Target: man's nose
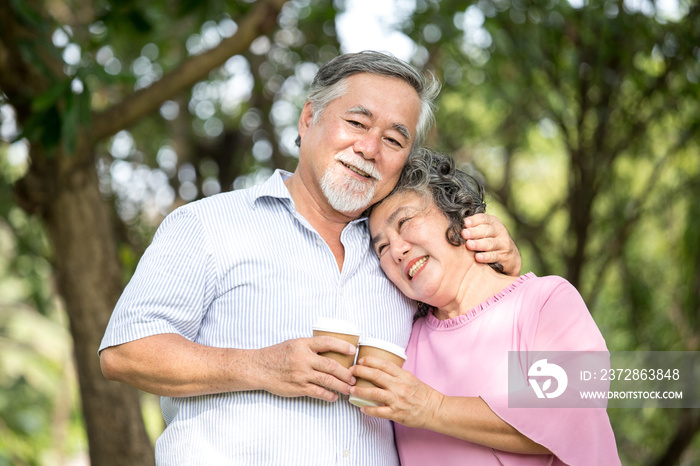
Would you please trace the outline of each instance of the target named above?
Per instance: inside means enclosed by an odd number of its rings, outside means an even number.
[[[360,136],[353,146],[354,150],[366,159],[374,159],[378,154],[381,142],[381,136],[374,131],[370,130]]]

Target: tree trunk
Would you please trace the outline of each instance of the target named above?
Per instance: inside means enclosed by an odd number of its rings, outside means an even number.
[[[59,153],[49,158],[32,150],[32,172],[25,180],[20,191],[26,206],[40,207],[54,251],[54,269],[59,293],[63,297],[70,322],[81,394],[83,413],[89,442],[91,463],[98,466],[127,465],[154,465],[154,453],[142,419],[138,391],[123,384],[108,381],[102,376],[97,351],[113,308],[122,290],[122,272],[115,245],[116,241],[109,214],[110,208],[101,197],[94,162],[93,147],[83,141],[76,154],[67,155]],[[43,182],[42,190],[26,191],[33,179]],[[49,172],[54,175],[50,178],[45,175]]]
[[[684,452],[692,442],[695,436],[700,430],[700,409],[685,408],[682,413],[670,442],[661,456],[649,463],[653,466],[672,466],[680,464]]]
[[[29,173],[15,184],[16,201],[26,212],[43,218],[54,252],[53,265],[59,293],[63,298],[70,322],[91,460],[94,466],[138,465],[154,465],[153,448],[147,435],[141,414],[138,391],[126,385],[108,381],[102,376],[97,351],[111,313],[123,289],[122,268],[117,256],[115,230],[111,223],[111,209],[101,197],[95,165],[95,143],[138,122],[141,118],[156,111],[165,99],[175,98],[232,56],[247,50],[253,40],[276,27],[279,12],[286,0],[262,0],[237,21],[238,31],[210,50],[191,56],[153,85],[130,94],[105,112],[93,114],[90,128],[77,135],[77,149],[65,154],[63,141],[55,141],[51,154],[42,147],[43,139],[31,141]],[[25,126],[36,104],[58,79],[65,79],[60,53],[44,53],[52,47],[49,36],[42,35],[51,28],[38,29],[26,23],[27,11],[49,24],[53,24],[40,3],[21,10],[10,7],[18,2],[0,1],[0,69],[14,69],[14,73],[0,73],[0,89],[17,111],[19,126]],[[26,44],[34,44],[39,51],[27,62]],[[64,109],[65,99],[59,97],[54,106],[59,116]],[[55,123],[48,117],[45,124]]]

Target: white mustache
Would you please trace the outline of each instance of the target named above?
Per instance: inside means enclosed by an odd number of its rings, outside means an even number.
[[[366,173],[371,176],[374,180],[378,181],[382,181],[382,176],[373,164],[367,161],[360,157],[354,157],[350,155],[343,153],[339,153],[333,158],[336,160],[352,166]]]

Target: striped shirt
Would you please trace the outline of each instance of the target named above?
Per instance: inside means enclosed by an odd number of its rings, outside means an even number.
[[[171,213],[162,223],[115,308],[99,350],[155,334],[176,333],[206,346],[255,349],[302,337],[311,337],[313,323],[321,316],[351,320],[360,326],[363,337],[380,337],[406,348],[410,332],[414,303],[403,296],[383,274],[370,247],[367,219],[358,219],[347,225],[340,236],[346,252],[341,273],[330,248],[305,218],[298,214],[284,182],[291,174],[277,170],[268,181],[253,188],[220,194],[184,206]],[[306,397],[282,398],[261,390],[192,397],[162,397],[161,405],[167,426],[155,445],[157,465],[398,465],[391,423],[364,415],[342,395],[335,404]]]

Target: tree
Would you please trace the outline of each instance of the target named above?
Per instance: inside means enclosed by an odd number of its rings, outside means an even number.
[[[70,28],[77,43],[90,51],[90,29],[101,19],[102,23],[130,18],[135,28],[150,28],[148,15],[163,15],[168,2],[156,3],[156,12],[138,6],[136,2],[122,2],[112,6],[113,11],[94,11],[91,2],[80,4],[72,11],[52,11],[40,2],[13,2],[2,0],[0,8],[4,12],[0,21],[0,69],[11,71],[0,74],[0,87],[6,100],[15,110],[18,123],[29,140],[31,164],[26,174],[15,183],[16,200],[25,211],[42,220],[52,246],[52,262],[59,290],[69,314],[80,383],[82,404],[93,464],[152,464],[152,449],[142,422],[137,391],[121,385],[107,382],[101,375],[96,351],[110,314],[121,292],[123,271],[117,252],[117,242],[111,209],[102,197],[95,167],[99,143],[110,136],[133,125],[159,109],[166,100],[176,98],[235,54],[246,51],[253,41],[275,27],[283,0],[266,0],[253,5],[235,6],[237,31],[214,47],[171,64],[159,80],[132,92],[120,82],[102,82],[91,89],[95,63],[67,65],[51,39],[55,31]],[[196,12],[188,16],[189,2],[175,4],[181,9],[180,24],[193,20]],[[103,109],[93,101],[100,94],[108,94],[107,102]],[[215,8],[225,5],[212,1],[204,7]]]
[[[142,423],[138,392],[103,380],[95,353],[111,310],[158,222],[175,206],[218,191],[248,186],[277,167],[293,169],[297,114],[304,102],[304,90],[318,66],[338,54],[334,3],[326,0],[186,1],[55,2],[0,0],[0,116],[12,109],[30,152],[26,171],[2,163],[8,145],[0,143],[0,215],[18,250],[8,258],[26,280],[30,306],[42,310],[51,307],[45,272],[49,263],[70,318],[92,464],[153,463],[153,453]],[[417,44],[413,62],[434,72],[444,82],[437,119],[429,144],[452,154],[486,181],[491,198],[488,206],[506,221],[524,256],[524,265],[540,274],[563,275],[579,288],[613,350],[697,350],[699,341],[700,255],[696,200],[700,194],[698,81],[700,70],[696,39],[700,34],[697,3],[680,1],[675,18],[667,18],[651,3],[482,0],[468,4],[455,0],[417,0],[414,9],[402,9],[398,27]],[[625,464],[668,464],[691,459],[698,453],[698,411],[659,410],[642,415],[632,410],[614,410],[611,417]],[[34,392],[21,405],[51,403]],[[13,393],[28,392],[26,384],[16,383]]]
[[[697,351],[700,332],[697,316],[697,256],[693,238],[697,238],[694,215],[700,134],[700,109],[694,104],[700,94],[697,39],[700,27],[698,2],[681,2],[671,19],[651,3],[636,6],[626,2],[559,2],[482,0],[466,8],[458,2],[425,2],[425,11],[405,30],[431,54],[430,64],[447,84],[442,93],[437,129],[431,141],[470,164],[485,179],[493,199],[511,221],[511,229],[527,260],[539,274],[561,274],[579,289],[602,328],[612,350],[674,350]],[[653,422],[666,424],[674,434],[666,435],[665,445],[620,442],[622,453],[634,462],[657,456],[659,464],[676,464],[700,430],[697,410],[680,413],[655,413],[646,434],[652,436]],[[619,436],[625,437],[628,413],[612,412]]]

